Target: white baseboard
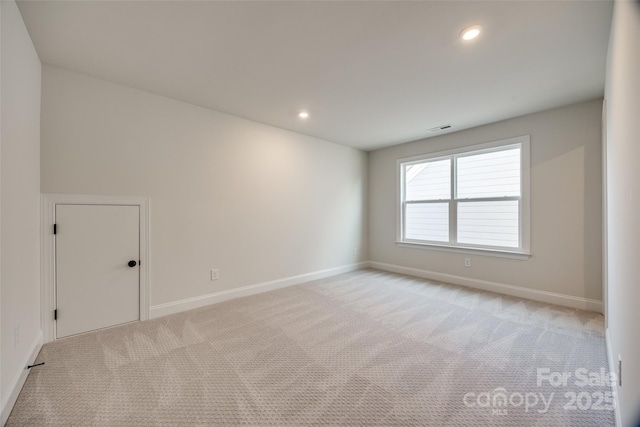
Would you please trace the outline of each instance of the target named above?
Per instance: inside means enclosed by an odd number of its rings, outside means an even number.
[[[368,266],[367,262],[352,264],[289,277],[256,284],[186,299],[157,305],[151,306],[149,312],[149,318],[152,319],[225,301],[269,291],[331,276],[361,269]]]
[[[31,345],[30,350],[26,355],[22,363],[21,368],[15,375],[11,382],[7,392],[3,397],[0,410],[1,416],[1,423],[3,427],[7,420],[23,386],[29,373],[27,366],[33,364],[43,345],[43,336],[42,331],[39,331],[34,341]]]
[[[500,283],[470,278],[454,275],[407,267],[379,262],[369,261],[368,266],[381,270],[424,278],[498,293],[547,303],[554,304],[603,313],[603,305],[602,301],[595,300],[526,288]]]
[[[617,359],[614,359],[613,354],[610,338],[609,328],[605,329],[605,337],[607,354],[609,366],[609,371],[617,374],[617,370],[616,363]],[[614,401],[614,407],[616,426],[622,427],[620,410],[619,406],[618,389],[618,382],[612,385],[612,389]]]

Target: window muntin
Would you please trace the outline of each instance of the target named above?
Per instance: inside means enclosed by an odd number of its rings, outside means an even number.
[[[442,153],[399,161],[401,184],[399,240],[403,242],[470,248],[492,249],[522,252],[528,250],[528,217],[525,212],[528,208],[528,162],[528,136],[487,144],[447,153]]]

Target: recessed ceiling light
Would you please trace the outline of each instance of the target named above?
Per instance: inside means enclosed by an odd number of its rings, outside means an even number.
[[[461,32],[461,38],[466,41],[474,39],[480,34],[482,26],[478,25],[474,25],[466,28]]]
[[[309,113],[305,111],[302,111],[298,113],[298,117],[302,119],[305,119],[309,117]]]

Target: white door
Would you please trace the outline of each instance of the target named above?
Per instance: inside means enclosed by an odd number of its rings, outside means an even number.
[[[56,205],[56,306],[57,310],[56,337],[60,338],[137,320],[139,319],[139,297],[140,293],[139,262],[139,206],[91,205],[61,205]]]

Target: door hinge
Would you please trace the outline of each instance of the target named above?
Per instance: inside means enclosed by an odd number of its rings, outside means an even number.
[[[57,320],[58,315],[57,314],[57,309],[55,309],[54,312],[54,320]]]
[[[53,224],[53,234],[56,235],[57,233],[57,224]]]

